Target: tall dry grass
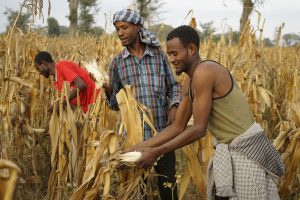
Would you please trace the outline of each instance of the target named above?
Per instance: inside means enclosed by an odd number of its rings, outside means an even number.
[[[92,199],[97,196],[108,199],[116,198],[121,194],[127,197],[132,198],[143,195],[143,191],[137,191],[133,189],[147,187],[147,183],[143,183],[139,178],[142,173],[152,177],[151,172],[134,171],[134,184],[125,184],[118,174],[117,163],[114,156],[119,149],[123,139],[119,136],[120,114],[109,111],[103,96],[99,96],[96,103],[89,111],[87,118],[78,110],[74,113],[67,109],[63,110],[58,100],[55,109],[59,110],[60,115],[47,113],[47,109],[51,102],[62,97],[51,88],[51,80],[45,79],[36,72],[33,63],[34,55],[41,50],[47,50],[54,56],[55,60],[62,59],[72,60],[79,63],[84,60],[96,59],[98,64],[107,69],[108,65],[113,58],[122,48],[117,38],[107,35],[98,38],[86,36],[49,38],[36,32],[24,33],[17,29],[13,29],[9,34],[0,36],[0,85],[1,89],[0,112],[0,158],[16,161],[22,171],[16,195],[17,199],[52,199],[83,198]],[[237,46],[225,41],[224,36],[217,44],[209,39],[201,42],[200,54],[202,59],[213,59],[221,63],[231,71],[245,94],[256,119],[265,129],[267,134],[281,154],[285,162],[286,172],[279,185],[282,199],[294,198],[300,190],[299,162],[300,158],[300,85],[300,47],[282,47],[278,45],[272,48],[265,47],[262,41],[256,39],[254,31],[249,28],[244,31]],[[180,175],[178,179],[181,197],[188,199],[199,197],[204,198],[206,167],[212,147],[207,145],[208,137],[184,149],[178,165]],[[41,129],[45,127],[50,122],[50,135],[43,133]],[[198,193],[194,197],[185,193],[186,189]],[[118,193],[112,188],[123,188]],[[69,91],[66,86],[64,95]],[[182,165],[188,165],[185,171]],[[196,175],[190,171],[199,171]],[[110,174],[114,174],[114,178],[110,178]],[[126,196],[130,194],[135,196]]]

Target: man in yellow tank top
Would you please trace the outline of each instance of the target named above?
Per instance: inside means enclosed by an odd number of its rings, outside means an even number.
[[[170,61],[175,68],[177,74],[185,73],[191,78],[183,83],[182,99],[177,111],[174,123],[152,138],[138,145],[129,150],[137,150],[142,152],[142,156],[137,163],[140,167],[148,168],[163,154],[182,147],[191,143],[203,137],[208,129],[216,139],[215,147],[216,149],[215,154],[210,163],[208,175],[207,199],[279,199],[276,184],[276,179],[284,174],[284,166],[279,154],[268,140],[264,132],[259,124],[255,123],[245,97],[228,70],[220,64],[214,61],[201,61],[199,54],[199,47],[200,41],[197,32],[192,28],[188,26],[181,26],[170,32],[167,38],[167,51]],[[193,114],[194,120],[194,125],[187,127],[187,124]]]

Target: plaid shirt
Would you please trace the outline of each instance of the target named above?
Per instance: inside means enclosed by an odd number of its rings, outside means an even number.
[[[180,90],[180,86],[175,79],[165,53],[164,54],[160,48],[157,48],[146,45],[144,54],[141,60],[131,55],[126,47],[120,54],[116,56],[110,65],[109,71],[110,81],[110,85],[112,90],[112,94],[109,101],[111,109],[117,109],[118,107],[116,97],[117,92],[126,85],[133,85],[135,89],[135,98],[140,102],[150,108],[154,116],[155,127],[159,132],[167,126],[168,116],[168,111],[174,104],[179,103],[181,99]],[[144,135],[145,140],[151,137],[151,131],[149,126],[145,126]]]

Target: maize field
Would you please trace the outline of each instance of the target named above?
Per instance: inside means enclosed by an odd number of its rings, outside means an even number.
[[[58,37],[51,38],[36,32],[25,33],[14,27],[6,34],[0,36],[0,158],[12,161],[20,168],[19,178],[16,182],[15,199],[25,200],[40,199],[60,200],[65,199],[77,200],[86,199],[141,199],[145,196],[149,199],[160,199],[154,183],[157,175],[152,169],[146,170],[137,168],[131,160],[120,155],[120,151],[142,141],[142,132],[145,122],[153,127],[153,134],[157,134],[152,124],[151,111],[134,99],[133,89],[129,86],[120,91],[117,96],[120,109],[118,112],[110,110],[105,100],[104,92],[95,98],[95,102],[84,115],[80,109],[72,111],[69,104],[63,109],[62,100],[70,90],[66,83],[61,95],[52,88],[52,80],[39,75],[34,66],[34,57],[37,52],[43,50],[50,52],[56,60],[62,59],[71,60],[77,63],[87,63],[93,60],[106,71],[111,61],[123,48],[117,37],[106,34],[98,38],[90,36]],[[230,38],[227,42],[224,35],[217,43],[208,38],[200,44],[200,55],[202,59],[213,59],[227,67],[234,76],[247,98],[255,118],[265,129],[266,133],[282,156],[287,170],[277,185],[282,199],[300,199],[300,185],[300,47],[283,47],[279,45],[280,29],[275,47],[270,48],[264,47],[263,39],[255,37],[255,31],[249,25],[241,35],[237,45],[232,44]],[[177,186],[166,183],[166,187],[178,187],[179,199],[206,199],[206,174],[208,162],[213,152],[210,133],[206,137],[177,151]],[[0,199],[4,198],[5,193],[14,188],[14,182],[9,178],[17,176],[8,168],[3,168],[0,161]],[[54,105],[52,114],[46,111],[53,101]],[[187,77],[183,75],[177,78],[180,83]],[[127,132],[126,139],[122,136],[124,128]],[[49,124],[49,132],[44,131]]]

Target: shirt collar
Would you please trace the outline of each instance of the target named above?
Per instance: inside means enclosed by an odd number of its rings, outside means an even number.
[[[145,45],[145,49],[143,57],[146,55],[154,56],[154,50],[153,48],[149,48],[149,45]],[[124,59],[130,56],[131,54],[128,49],[126,46],[122,53],[122,58]]]

